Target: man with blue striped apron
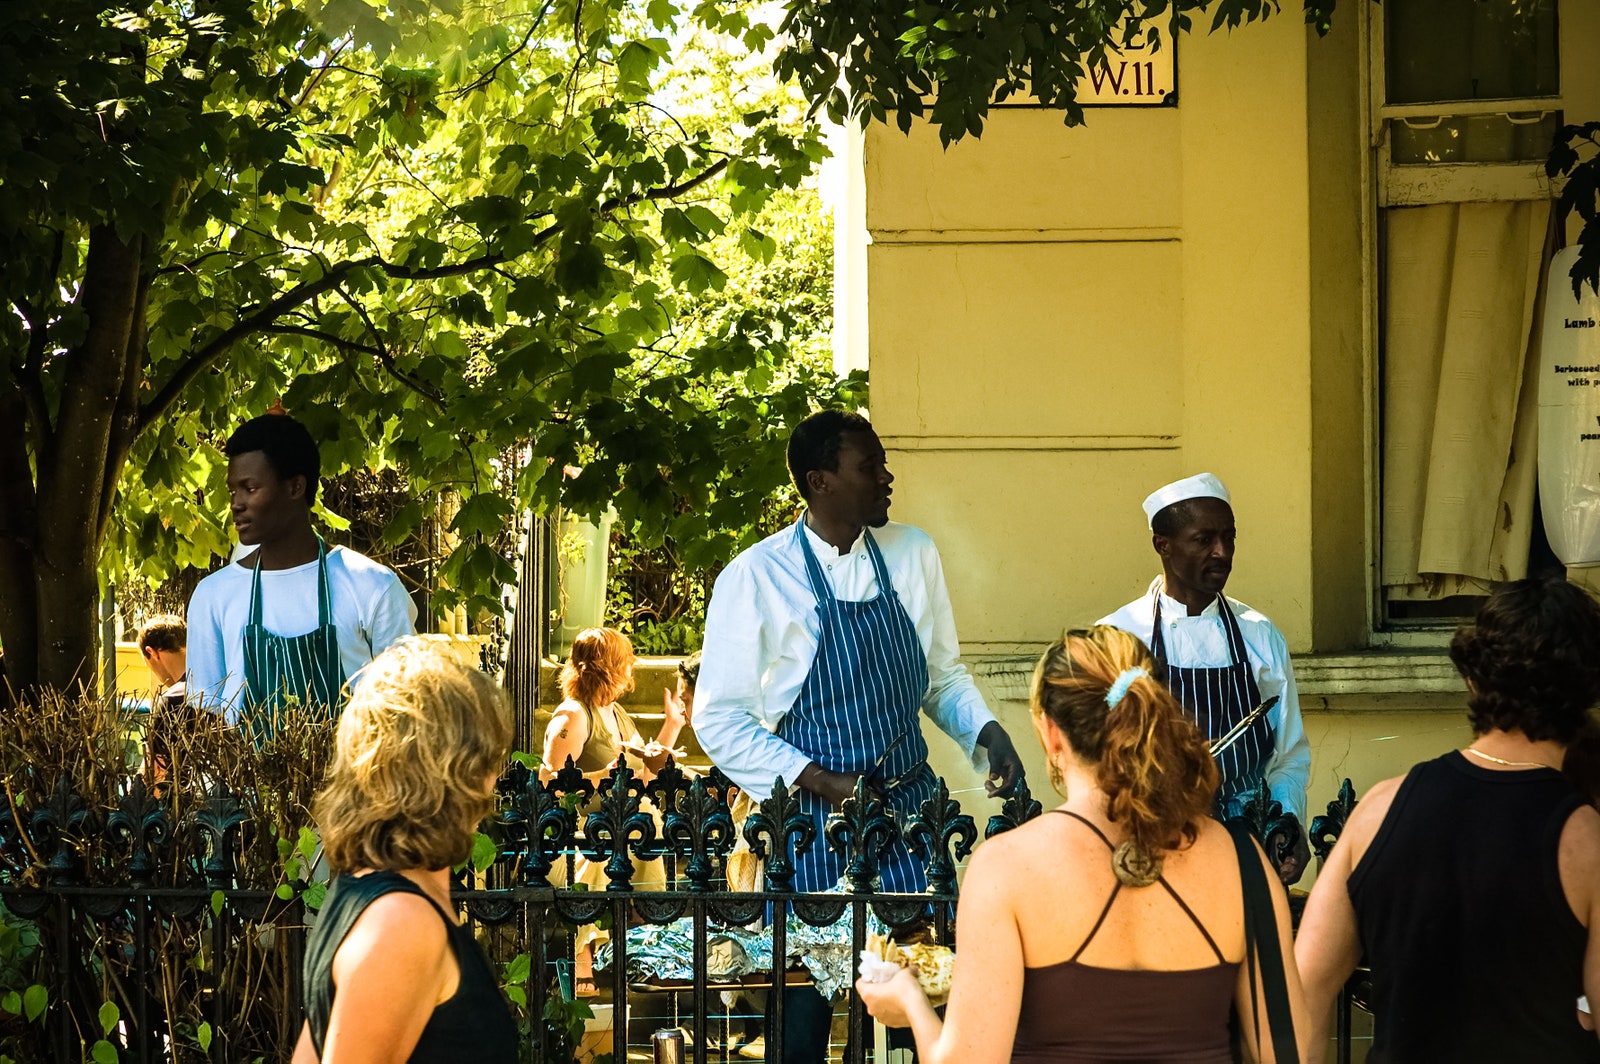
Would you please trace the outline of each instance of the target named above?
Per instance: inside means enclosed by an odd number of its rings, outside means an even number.
[[[1099,622],[1123,629],[1146,641],[1171,690],[1210,741],[1226,734],[1267,698],[1279,697],[1276,707],[1259,718],[1217,757],[1222,781],[1217,810],[1223,818],[1238,816],[1264,781],[1270,794],[1296,822],[1299,838],[1278,871],[1287,884],[1299,878],[1309,854],[1303,829],[1310,758],[1287,647],[1281,634],[1264,615],[1222,594],[1232,569],[1236,531],[1230,497],[1220,480],[1207,472],[1163,487],[1146,498],[1144,507],[1163,572],[1140,598]]]
[[[862,777],[900,814],[909,814],[937,788],[921,726],[923,711],[967,753],[986,752],[991,793],[1012,787],[1022,771],[1015,750],[959,662],[959,648],[938,552],[925,532],[887,521],[892,482],[881,443],[864,417],[826,410],[797,426],[788,447],[789,469],[808,507],[799,520],[738,556],[719,576],[710,606],[696,700],[695,732],[708,755],[731,779],[759,799],[771,794],[776,778],[799,788],[799,800],[818,828],[817,841],[797,858],[797,890],[825,890],[837,884],[844,861],[828,847],[822,828]],[[831,1007],[813,990],[786,995],[784,1064],[815,1064],[825,1053]],[[902,843],[895,843],[880,865],[880,887],[888,892],[926,889],[924,870]]]
[[[200,581],[188,608],[188,696],[218,711],[259,738],[272,733],[276,712],[290,699],[336,711],[342,703],[345,682],[391,643],[414,632],[415,608],[395,572],[348,548],[327,546],[311,525],[311,510],[319,486],[320,460],[315,441],[304,424],[278,411],[246,421],[227,441],[229,505],[241,547],[252,551]]]

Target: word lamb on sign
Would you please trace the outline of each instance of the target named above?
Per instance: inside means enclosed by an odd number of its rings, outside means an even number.
[[[1111,106],[1176,104],[1175,50],[1173,41],[1165,40],[1159,51],[1146,46],[1129,46],[1118,52],[1109,52],[1105,61],[1088,67],[1085,77],[1079,80],[1076,91],[1077,101],[1086,106]]]

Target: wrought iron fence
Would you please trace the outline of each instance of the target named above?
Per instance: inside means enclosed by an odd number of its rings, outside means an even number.
[[[782,781],[736,826],[731,783],[719,773],[690,774],[670,763],[649,782],[619,764],[597,788],[571,765],[544,784],[528,768],[515,764],[500,781],[502,808],[488,824],[480,862],[459,872],[456,899],[494,959],[525,1031],[524,1058],[542,1063],[572,1060],[576,1047],[556,972],[572,959],[571,932],[577,926],[609,922],[613,940],[607,974],[613,1001],[611,1049],[617,1064],[628,1059],[630,991],[651,982],[630,960],[630,927],[680,926],[689,945],[689,980],[672,987],[689,998],[692,1060],[704,1064],[710,1054],[713,983],[707,953],[719,929],[763,927],[771,959],[761,983],[768,992],[767,1059],[780,1060],[792,934],[848,923],[849,957],[862,950],[870,920],[895,930],[922,924],[941,943],[952,944],[957,866],[977,841],[979,826],[944,786],[908,818],[899,817],[871,792],[860,790],[826,823],[823,840]],[[24,1064],[34,1061],[287,1061],[302,1024],[300,974],[307,918],[322,894],[310,835],[277,841],[282,861],[271,882],[246,881],[240,860],[254,825],[239,797],[219,789],[187,812],[136,777],[98,802],[79,793],[66,775],[35,805],[14,794],[0,814],[0,902],[38,929],[37,982],[0,1010],[0,1049]],[[795,854],[814,844],[832,846],[844,860],[843,882],[835,892],[800,894],[793,890]],[[893,895],[874,889],[880,857],[901,837],[926,868],[928,891]],[[726,860],[740,837],[765,864],[764,890],[730,891],[725,878]],[[984,837],[1010,829],[1042,811],[1024,784],[986,821]],[[869,1020],[853,992],[849,997],[846,1061],[866,1060]],[[1347,785],[1343,807],[1314,822],[1313,841],[1324,855],[1354,802]],[[569,886],[577,857],[604,864],[605,888],[591,891]],[[1272,851],[1279,812],[1263,795],[1248,814]],[[635,862],[662,861],[665,890],[635,889]],[[1341,1003],[1342,1059],[1348,1057],[1348,995]]]

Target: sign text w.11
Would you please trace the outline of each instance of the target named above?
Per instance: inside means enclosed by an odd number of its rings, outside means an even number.
[[[1077,83],[1076,98],[1081,105],[1092,106],[1157,105],[1176,102],[1175,41],[1166,38],[1159,51],[1136,43],[1117,51],[1107,50],[1105,62],[1088,66],[1086,73]]]

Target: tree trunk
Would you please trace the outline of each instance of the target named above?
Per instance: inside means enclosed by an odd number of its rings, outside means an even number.
[[[0,444],[0,648],[3,652],[4,683],[0,683],[0,709],[10,704],[13,694],[33,685],[38,677],[36,588],[31,561],[36,544],[36,512],[32,470],[29,463],[25,434],[26,414],[20,395],[11,389],[0,391]]]
[[[115,485],[130,448],[143,333],[142,239],[123,241],[109,225],[91,230],[79,303],[89,324],[82,342],[63,355],[62,396],[48,451],[38,459],[37,532],[30,555],[36,638],[35,682],[41,687],[94,689],[96,685],[98,562]]]

